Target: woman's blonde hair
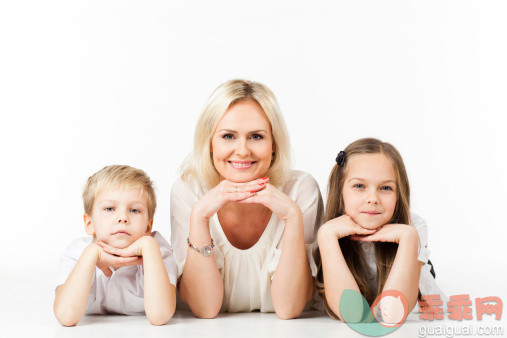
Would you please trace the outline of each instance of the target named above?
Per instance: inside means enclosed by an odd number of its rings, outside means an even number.
[[[111,165],[104,168],[89,177],[85,185],[82,195],[85,213],[91,216],[93,211],[93,206],[96,198],[99,193],[104,190],[122,190],[134,188],[140,188],[142,192],[146,194],[147,200],[148,215],[150,220],[153,219],[156,207],[156,197],[152,181],[144,171],[125,165]]]
[[[328,184],[328,196],[324,223],[345,214],[345,207],[342,194],[344,184],[348,168],[347,162],[354,156],[362,154],[375,154],[380,153],[386,155],[390,160],[395,171],[397,197],[395,209],[392,217],[388,223],[411,224],[410,209],[410,191],[408,177],[402,157],[393,145],[373,138],[364,138],[351,143],[345,150],[345,161],[341,167],[336,163],[331,172]],[[362,294],[371,306],[377,296],[381,293],[393,263],[398,247],[397,243],[379,242],[374,242],[377,273],[377,289],[372,291],[368,284],[368,280],[372,278],[360,243],[345,236],[339,240],[339,245],[349,269],[354,277]],[[326,300],[322,266],[320,250],[317,250],[316,257],[318,268],[316,283],[317,291],[323,300],[326,311],[333,318],[338,318],[330,308]]]
[[[225,82],[216,89],[209,98],[197,123],[195,131],[193,152],[186,158],[181,168],[181,176],[183,180],[195,179],[203,186],[209,189],[215,186],[220,182],[219,175],[214,166],[211,153],[211,141],[220,120],[231,105],[242,100],[252,100],[259,104],[270,122],[274,149],[272,162],[266,176],[270,178],[270,183],[276,186],[282,185],[286,181],[291,162],[291,156],[290,143],[285,124],[276,99],[272,91],[263,84],[240,79],[236,79]]]

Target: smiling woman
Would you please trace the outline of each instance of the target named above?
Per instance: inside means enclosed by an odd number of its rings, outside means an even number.
[[[196,127],[194,150],[183,165],[182,176],[173,186],[171,197],[172,244],[178,265],[180,308],[188,306],[197,317],[213,318],[221,311],[235,312],[259,310],[263,312],[276,312],[280,318],[293,318],[299,315],[313,295],[313,277],[317,271],[313,256],[316,246],[316,234],[322,218],[323,205],[318,185],[311,175],[290,169],[290,147],[286,129],[274,94],[263,84],[241,80],[231,80],[218,87],[209,99]]]

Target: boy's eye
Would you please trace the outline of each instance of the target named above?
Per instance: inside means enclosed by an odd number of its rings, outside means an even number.
[[[135,213],[140,213],[140,210],[138,209],[131,209],[130,212]]]
[[[223,139],[230,140],[234,138],[235,137],[231,134],[224,134],[222,137]]]
[[[263,136],[262,136],[258,134],[253,134],[252,137],[253,140],[259,140],[263,139]]]
[[[106,211],[114,211],[114,207],[107,207],[103,209]]]
[[[364,184],[355,184],[353,187],[355,188],[362,189],[364,188]]]

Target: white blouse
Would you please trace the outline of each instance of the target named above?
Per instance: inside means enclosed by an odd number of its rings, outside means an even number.
[[[240,312],[256,310],[263,312],[275,312],[271,300],[271,284],[281,255],[283,234],[285,223],[273,213],[260,239],[250,248],[243,250],[234,247],[228,240],[223,231],[216,214],[210,219],[210,233],[215,243],[214,254],[224,285],[224,294],[221,312]],[[323,212],[323,204],[318,184],[312,176],[300,171],[291,171],[289,178],[284,185],[278,188],[299,205],[303,214],[304,237],[307,257],[309,261],[312,274],[315,277],[317,270],[313,256],[317,246],[317,231],[322,222]],[[191,208],[207,191],[196,182],[187,182],[180,179],[174,183],[171,194],[171,242],[178,268],[178,279],[181,275],[185,264],[188,246],[186,242],[189,232]],[[177,306],[181,308],[186,306],[178,302]]]

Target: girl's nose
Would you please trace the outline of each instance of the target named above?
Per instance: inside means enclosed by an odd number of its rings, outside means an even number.
[[[369,195],[367,199],[367,203],[369,204],[373,204],[375,205],[379,204],[379,200],[376,194],[374,193],[373,193]]]

